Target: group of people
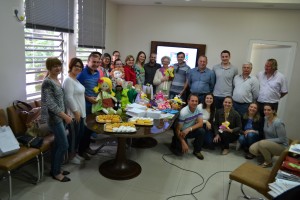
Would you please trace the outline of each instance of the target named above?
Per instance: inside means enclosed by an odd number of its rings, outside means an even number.
[[[174,132],[170,149],[176,155],[181,155],[188,151],[188,138],[195,138],[193,142],[194,149],[193,154],[199,159],[205,159],[201,152],[202,148],[214,149],[217,145],[221,147],[221,154],[226,156],[229,152],[229,143],[237,142],[245,152],[245,158],[251,159],[257,156],[262,156],[263,160],[260,164],[264,167],[268,167],[272,166],[272,157],[276,155],[280,155],[289,144],[284,124],[277,116],[278,104],[281,98],[288,93],[287,86],[287,81],[283,74],[278,72],[276,59],[268,59],[265,64],[265,70],[257,74],[257,77],[250,75],[252,70],[252,63],[248,62],[244,63],[242,69],[242,74],[238,75],[238,69],[229,62],[230,56],[230,52],[226,50],[221,52],[221,63],[214,66],[212,70],[206,68],[207,62],[207,56],[200,56],[198,59],[198,67],[192,69],[188,72],[187,79],[191,94],[187,98],[188,105],[180,111],[179,119]],[[201,103],[202,107],[197,104]]]
[[[97,103],[97,93],[93,90],[98,84],[101,77],[112,79],[115,87],[123,84],[122,78],[126,82],[130,82],[134,85],[143,85],[148,84],[153,85],[154,91],[161,91],[170,98],[180,95],[183,99],[187,98],[188,105],[181,110],[175,134],[172,140],[172,146],[177,154],[186,153],[188,149],[187,138],[194,138],[194,155],[200,159],[204,158],[201,152],[202,147],[214,148],[214,144],[220,144],[224,155],[229,152],[229,143],[238,140],[247,152],[248,158],[261,154],[266,158],[263,166],[270,166],[272,156],[282,151],[288,144],[283,123],[276,116],[276,112],[280,98],[287,94],[286,78],[277,69],[277,63],[275,59],[270,59],[266,62],[265,71],[258,74],[258,80],[250,75],[252,68],[252,63],[245,63],[242,68],[243,72],[239,76],[237,69],[229,61],[231,52],[224,50],[221,54],[221,63],[213,67],[213,71],[207,68],[207,57],[203,55],[198,58],[198,66],[192,69],[186,64],[184,51],[177,53],[177,63],[170,67],[170,57],[166,56],[161,58],[162,66],[156,62],[156,54],[151,52],[149,62],[145,63],[146,55],[142,50],[138,53],[136,59],[131,55],[126,56],[124,66],[119,51],[114,51],[112,57],[107,53],[92,52],[89,56],[86,66],[79,58],[72,58],[69,63],[68,75],[62,84],[59,80],[59,75],[62,71],[62,63],[57,57],[51,57],[46,60],[46,66],[48,73],[42,84],[42,117],[48,120],[48,124],[55,136],[51,165],[51,176],[55,179],[62,182],[71,181],[67,176],[70,172],[61,170],[67,151],[71,163],[79,164],[90,159],[90,155],[94,155],[98,152],[90,148],[90,139],[93,132],[84,125],[85,116],[92,112],[92,106]],[[115,74],[116,69],[122,69]],[[198,105],[203,103],[203,109]],[[262,113],[257,109],[261,107]],[[66,135],[66,127],[69,133]],[[187,97],[188,92],[192,93]],[[253,103],[256,99],[258,103]]]

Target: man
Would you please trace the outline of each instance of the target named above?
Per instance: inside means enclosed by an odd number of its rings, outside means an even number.
[[[170,90],[169,99],[173,99],[176,95],[179,95],[184,101],[186,98],[186,90],[188,86],[188,79],[190,68],[186,63],[184,60],[185,60],[185,53],[181,52],[178,52],[177,55],[177,59],[178,63],[174,64],[174,78],[171,85]]]
[[[232,96],[233,86],[233,81],[234,77],[238,74],[238,72],[237,68],[230,63],[230,52],[227,50],[223,50],[221,53],[221,57],[222,63],[218,64],[213,67],[213,71],[215,72],[216,78],[216,82],[213,93],[215,97],[215,104],[217,109],[219,109],[223,107],[223,102],[226,96]]]
[[[252,70],[252,62],[248,62],[243,64],[242,69],[242,74],[238,75],[235,76],[233,82],[234,86],[233,95],[232,97],[234,102],[233,101],[233,106],[235,110],[239,113],[242,118],[247,111],[248,107],[250,103],[256,101],[259,93],[259,83],[256,77],[250,75]]]
[[[265,66],[265,71],[262,71],[257,74],[258,82],[259,80],[260,88],[258,98],[257,100],[260,106],[260,110],[263,117],[263,104],[267,103],[275,105],[274,106],[277,111],[278,107],[279,100],[283,97],[288,93],[287,82],[286,78],[283,74],[278,71],[278,65],[276,59],[271,58],[266,61]]]
[[[177,123],[174,135],[172,139],[171,150],[175,155],[181,155],[188,152],[189,150],[187,139],[195,138],[193,143],[194,147],[193,154],[199,159],[203,161],[204,157],[201,152],[201,148],[203,144],[204,136],[205,132],[203,128],[203,121],[201,109],[197,106],[199,102],[197,94],[190,94],[188,98],[188,105],[181,110],[180,113],[178,123]]]
[[[194,68],[195,69],[190,70],[189,77],[189,82],[190,92],[198,95],[200,103],[203,103],[205,94],[210,93],[212,93],[214,88],[215,82],[215,75],[213,71],[207,68],[206,69],[207,63],[207,58],[205,55],[201,55],[198,59],[198,67]]]
[[[149,63],[147,63],[144,65],[145,75],[145,84],[146,84],[150,83],[149,84],[153,85],[153,93],[156,93],[156,88],[153,84],[154,77],[157,69],[161,68],[161,65],[157,63],[156,64],[156,60],[157,56],[156,53],[151,53],[149,59],[150,57]]]
[[[92,104],[93,104],[97,103],[96,99],[97,95],[92,89],[98,85],[98,81],[100,77],[99,73],[97,69],[100,63],[100,56],[95,53],[91,53],[88,58],[88,63],[82,71],[77,77],[77,79],[85,88],[86,111],[86,115],[91,114],[91,112]],[[84,135],[81,142],[80,143],[78,153],[79,155],[89,161],[90,157],[88,154],[93,155],[97,153],[96,151],[89,148],[90,144],[90,139],[91,135],[93,132],[86,127],[85,126],[85,130]]]

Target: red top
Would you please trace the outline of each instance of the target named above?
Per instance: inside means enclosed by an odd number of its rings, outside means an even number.
[[[124,66],[125,80],[127,81],[129,81],[133,82],[133,86],[137,84],[136,75],[136,74],[133,67],[131,67],[127,65]]]

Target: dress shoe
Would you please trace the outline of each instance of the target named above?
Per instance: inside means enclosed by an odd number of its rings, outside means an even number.
[[[229,149],[223,149],[222,154],[223,155],[227,155],[229,153]]]
[[[203,154],[199,151],[200,152],[193,152],[193,153],[198,159],[203,160],[204,158]]]
[[[59,179],[54,176],[52,176],[53,179],[61,182],[67,182],[71,181],[71,179],[65,176],[61,179]]]
[[[89,147],[86,151],[86,153],[90,154],[91,155],[96,155],[97,154],[97,150],[94,150],[90,148]]]
[[[273,166],[271,161],[269,164],[268,162],[265,162],[260,165],[264,168],[268,168]]]

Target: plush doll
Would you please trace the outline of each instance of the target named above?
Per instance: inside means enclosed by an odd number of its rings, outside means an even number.
[[[225,129],[228,129],[230,124],[230,122],[226,121],[225,122],[224,121],[220,127],[219,125],[219,132],[222,133],[223,133],[224,128]]]
[[[118,85],[123,85],[125,81],[125,77],[124,68],[122,67],[117,67],[113,69],[110,73],[110,74],[112,78],[113,87],[115,88]]]
[[[121,109],[124,110],[125,110],[126,106],[129,104],[130,104],[128,96],[128,93],[129,89],[125,88],[124,90],[122,86],[123,85],[117,85],[115,91],[117,100],[120,105],[121,103]]]
[[[114,92],[112,90],[112,82],[109,78],[105,77],[101,77],[98,82],[98,86],[94,88],[94,92],[97,93],[98,93],[98,95],[96,99],[98,101],[97,103],[92,105],[92,113],[99,112],[97,111],[102,111],[107,114],[115,114],[116,112],[113,108],[115,104],[114,102],[117,102],[117,99],[113,96],[115,96]]]

